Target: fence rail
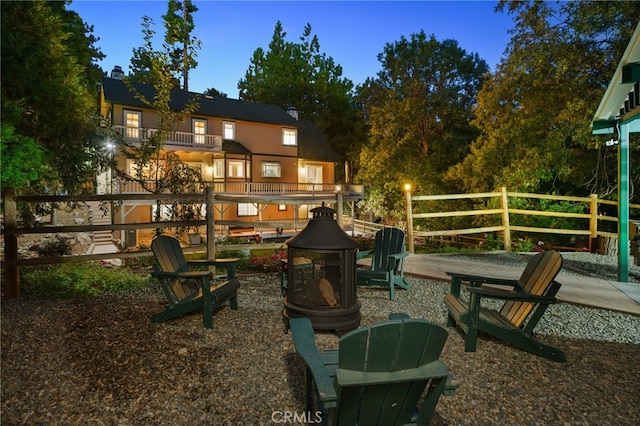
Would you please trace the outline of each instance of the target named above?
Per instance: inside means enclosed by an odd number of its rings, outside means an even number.
[[[502,232],[504,250],[511,250],[511,233],[516,231],[533,233],[546,234],[582,235],[592,238],[601,237],[617,237],[617,233],[603,230],[598,228],[599,222],[612,222],[617,224],[617,217],[602,215],[599,211],[599,205],[617,206],[617,202],[599,199],[596,193],[586,197],[567,196],[514,192],[509,192],[503,187],[500,191],[492,192],[464,194],[425,195],[412,196],[407,193],[408,231],[408,242],[411,252],[414,238],[419,237],[455,236],[493,232]],[[419,219],[490,216],[500,215],[500,224],[493,226],[484,226],[460,229],[426,230],[420,230]],[[522,198],[579,203],[583,203],[588,213],[580,213],[510,208],[509,201],[516,198]],[[449,210],[431,211],[420,213],[411,213],[416,205],[439,201],[462,200],[478,200],[497,201],[499,208],[479,208],[471,210]],[[531,216],[582,219],[589,222],[584,227],[575,229],[559,228],[549,228],[511,224],[511,216]],[[630,204],[630,208],[640,210],[640,204]]]
[[[30,259],[18,259],[18,236],[29,234],[87,232],[183,227],[188,226],[206,226],[206,250],[208,258],[212,259],[215,252],[215,233],[217,228],[239,225],[263,227],[276,227],[293,226],[300,229],[306,225],[306,220],[290,221],[258,221],[254,222],[242,221],[214,220],[214,204],[219,203],[212,187],[207,187],[205,194],[120,194],[94,195],[16,196],[12,188],[5,188],[3,192],[3,207],[5,254],[4,258],[5,282],[5,296],[9,298],[19,296],[19,266],[53,263],[63,263],[118,258],[126,258],[152,255],[149,251],[88,255],[83,255]],[[152,200],[167,203],[176,201],[180,203],[204,203],[206,215],[204,220],[180,221],[162,221],[145,223],[99,224],[56,226],[18,227],[17,202],[32,203],[50,203],[99,202],[148,201]],[[262,244],[223,245],[225,250],[260,248],[265,249],[282,247],[282,244]],[[341,198],[341,193],[333,193],[337,203]],[[278,204],[280,200],[275,197],[272,204]],[[338,220],[342,221],[341,212],[338,211]],[[302,203],[314,202],[310,199]]]

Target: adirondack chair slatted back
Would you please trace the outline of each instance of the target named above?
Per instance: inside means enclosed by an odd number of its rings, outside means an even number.
[[[374,271],[385,271],[392,270],[397,273],[398,263],[387,255],[400,253],[404,251],[405,243],[405,234],[402,230],[395,228],[384,228],[375,234],[374,251],[372,259],[371,270]],[[389,265],[389,262],[395,262],[395,265]]]
[[[382,425],[406,424],[414,412],[426,386],[429,390],[423,404],[428,404],[431,410],[425,410],[430,415],[445,387],[447,376],[447,371],[438,360],[448,336],[444,328],[424,320],[417,319],[396,320],[361,328],[342,337],[339,347],[339,367],[336,373],[336,381],[338,389],[338,424]],[[364,385],[357,381],[346,384],[352,376],[365,378],[375,376],[384,377],[383,381],[378,384],[369,383]]]
[[[182,249],[178,240],[172,237],[166,236],[156,236],[152,242],[151,247],[155,257],[154,267],[157,271],[164,272],[189,272],[189,267],[184,255]],[[175,280],[172,287],[173,295],[164,294],[173,302],[177,302],[199,291],[198,284],[190,280]]]
[[[562,257],[558,252],[552,251],[548,251],[536,255],[530,260],[518,281],[526,293],[539,296],[544,295],[555,296],[548,292],[553,289],[557,292],[558,286],[550,286],[562,267]],[[499,312],[512,323],[516,327],[521,327],[534,307],[534,303],[527,302],[507,301]]]

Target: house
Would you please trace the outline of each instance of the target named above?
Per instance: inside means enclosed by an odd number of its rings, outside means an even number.
[[[171,108],[179,112],[193,99],[197,99],[197,107],[188,119],[177,126],[166,141],[163,150],[172,151],[185,163],[200,173],[205,184],[213,187],[218,201],[214,215],[216,222],[231,227],[261,228],[259,232],[278,229],[281,234],[284,224],[308,217],[308,211],[329,197],[336,199],[336,192],[345,192],[348,202],[362,197],[363,187],[351,185],[336,185],[334,171],[336,162],[340,160],[318,128],[309,120],[299,119],[295,110],[286,111],[276,106],[200,94],[176,89],[171,92]],[[134,146],[139,145],[142,140],[158,130],[158,114],[134,94],[139,93],[147,99],[153,99],[156,90],[150,85],[125,83],[117,67],[111,77],[102,79],[100,106],[101,115],[121,139]],[[136,223],[151,222],[157,207],[155,201],[126,201],[114,210],[113,223]],[[98,193],[150,193],[138,182],[116,179],[111,170],[98,177]],[[135,167],[111,141],[104,141],[111,148],[119,170],[133,176]],[[147,240],[149,231],[137,230],[121,234],[120,239],[128,245],[136,245],[140,239]]]

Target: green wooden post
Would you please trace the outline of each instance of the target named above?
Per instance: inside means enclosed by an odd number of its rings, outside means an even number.
[[[15,298],[20,295],[19,276],[19,271],[17,263],[18,257],[18,249],[16,229],[17,225],[17,209],[15,199],[15,192],[14,188],[4,188],[3,192],[4,220],[4,230],[5,258],[4,267],[6,276],[5,291],[5,297],[10,298]]]
[[[629,125],[626,123],[620,123],[620,130],[618,150],[619,163],[618,172],[618,282],[629,282],[629,175]]]
[[[508,200],[507,191],[506,187],[501,187],[501,198],[502,220],[502,225],[504,229],[503,234],[503,245],[505,251],[510,252],[511,250],[511,243],[510,226],[509,217]]]

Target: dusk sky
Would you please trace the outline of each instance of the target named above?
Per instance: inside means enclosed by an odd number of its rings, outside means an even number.
[[[200,92],[212,87],[227,94],[231,98],[238,98],[237,82],[246,75],[254,51],[261,46],[267,52],[277,21],[282,22],[287,42],[299,42],[305,25],[309,23],[320,44],[320,50],[343,67],[343,75],[357,85],[363,83],[367,77],[375,77],[381,67],[377,57],[383,50],[385,45],[424,30],[427,36],[434,34],[438,41],[451,38],[457,40],[460,47],[485,59],[493,72],[509,40],[508,30],[513,27],[513,21],[508,14],[494,12],[496,1],[237,1],[197,1],[193,2],[199,9],[194,15],[195,26],[194,35],[203,43],[197,57],[198,67],[190,72],[189,91]],[[120,65],[128,74],[132,49],[143,46],[142,16],[153,18],[156,35],[153,46],[159,49],[164,35],[162,15],[166,13],[167,0],[132,1],[74,0],[69,8],[79,13],[83,20],[94,27],[94,35],[100,39],[97,45],[107,57],[98,64],[109,73],[115,65]]]

